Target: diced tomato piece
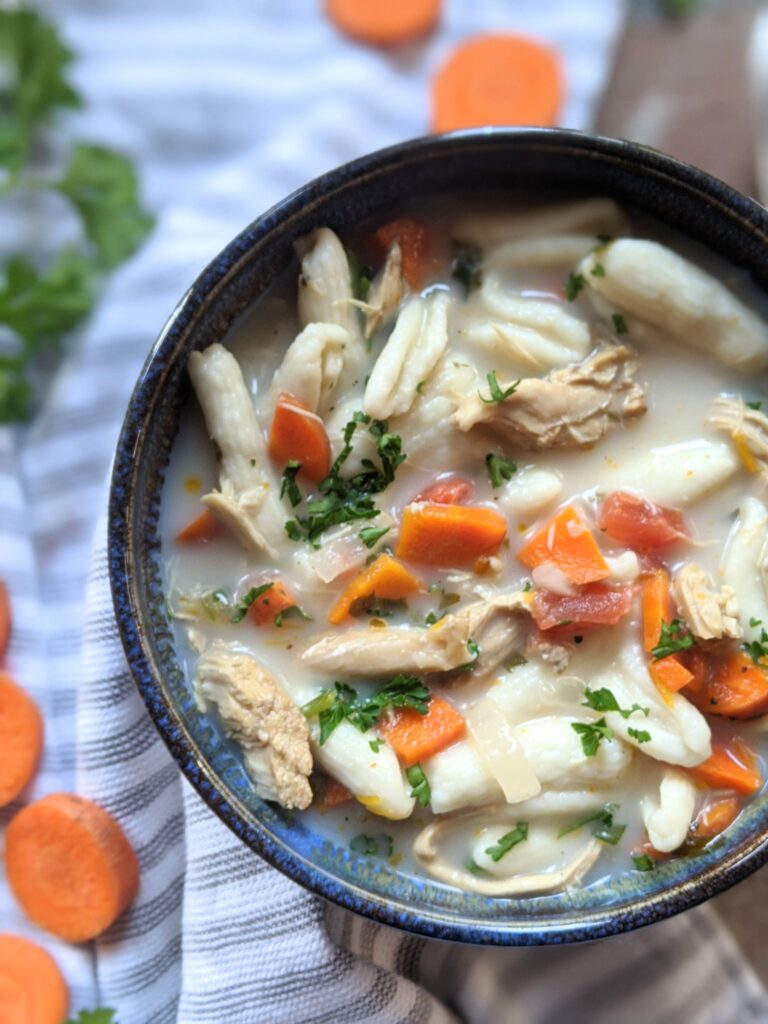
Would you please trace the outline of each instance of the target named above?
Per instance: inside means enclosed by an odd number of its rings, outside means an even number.
[[[631,586],[610,587],[600,582],[582,587],[577,594],[562,596],[543,589],[536,588],[531,608],[533,617],[540,629],[547,630],[567,624],[569,632],[586,630],[600,626],[614,625],[627,615],[631,607],[635,588]]]
[[[663,507],[637,495],[624,491],[618,491],[609,495],[602,504],[598,518],[598,527],[613,540],[639,551],[650,551],[667,546],[679,540],[687,539],[690,535],[684,517],[680,511]]]
[[[472,498],[474,491],[474,483],[469,479],[457,474],[451,474],[439,478],[429,485],[411,500],[412,503],[421,502],[428,502],[438,504],[464,504]]]
[[[382,256],[386,254],[394,241],[398,241],[401,251],[403,276],[414,291],[418,291],[423,287],[428,259],[429,237],[425,226],[419,222],[409,218],[400,218],[379,226],[373,237],[374,243]]]

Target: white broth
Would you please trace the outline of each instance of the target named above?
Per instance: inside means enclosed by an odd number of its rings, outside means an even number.
[[[760,410],[768,351],[764,300],[744,277],[704,249],[596,200],[524,213],[471,208],[456,221],[439,205],[408,223],[396,221],[384,245],[366,225],[342,243],[327,228],[301,244],[296,266],[213,347],[192,359],[193,397],[183,416],[164,486],[162,526],[168,600],[190,688],[239,745],[258,794],[302,811],[317,831],[354,852],[492,896],[556,891],[696,852],[723,832],[763,784],[768,684],[768,643],[759,606],[767,605],[768,513],[763,520],[768,459],[768,421]],[[366,293],[359,267],[368,264],[375,275]],[[347,423],[351,450],[338,466]],[[283,477],[289,457],[304,467]]]

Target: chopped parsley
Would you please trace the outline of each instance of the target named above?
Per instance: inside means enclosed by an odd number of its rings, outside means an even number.
[[[480,877],[488,877],[488,873],[485,869],[478,865],[472,857],[469,857],[465,863],[465,868],[474,875]]]
[[[115,1018],[116,1010],[109,1008],[99,1008],[92,1010],[80,1010],[77,1017],[68,1019],[64,1024],[115,1024]]]
[[[235,606],[235,612],[230,621],[235,624],[239,623],[245,618],[251,605],[260,597],[267,592],[275,585],[272,581],[258,586],[251,588],[239,602]]]
[[[638,712],[648,716],[650,712],[649,707],[642,707],[636,703],[629,709],[622,709],[611,690],[604,688],[593,690],[587,687],[584,694],[585,698],[583,705],[597,711],[604,712],[609,711],[618,712],[624,719],[628,719],[632,714]]]
[[[462,246],[457,248],[453,258],[451,271],[452,277],[463,286],[465,297],[482,283],[482,255],[480,250],[475,247],[466,247]]]
[[[522,588],[523,592],[530,592],[532,589],[532,583],[530,580],[526,580]]]
[[[301,463],[297,460],[289,460],[284,469],[281,480],[280,495],[280,499],[287,495],[293,507],[299,505],[302,499],[302,496],[295,478],[301,469]]]
[[[509,481],[518,468],[515,463],[507,460],[495,453],[488,453],[485,458],[485,462],[492,487],[497,488],[502,486],[504,480]]]
[[[359,532],[359,537],[363,544],[369,549],[373,547],[377,541],[387,534],[391,529],[390,525],[385,527],[365,527]]]
[[[594,266],[591,271],[591,274],[596,277],[605,277],[606,273],[603,264],[598,262]]]
[[[593,826],[592,831],[595,838],[610,845],[617,845],[627,826],[615,824],[613,817],[619,806],[608,802],[599,810],[562,828],[558,833],[559,839],[589,824]]]
[[[580,736],[584,754],[589,758],[597,755],[600,744],[603,740],[611,740],[614,736],[613,730],[608,726],[604,717],[593,723],[587,723],[571,722],[571,728]]]
[[[628,329],[625,319],[621,314],[613,313],[612,316],[612,321],[615,332],[619,335],[627,333]]]
[[[422,381],[418,382],[416,386],[415,390],[417,394],[421,394],[425,385],[426,382],[422,380]]]
[[[652,648],[651,653],[655,661],[677,652],[693,647],[694,639],[686,630],[685,624],[681,620],[676,618],[669,622],[662,622],[660,636],[657,645]]]
[[[469,652],[472,656],[472,660],[459,666],[458,671],[471,671],[480,653],[479,645],[470,637],[467,641],[467,647]]]
[[[425,807],[429,805],[431,798],[431,790],[427,779],[419,763],[416,763],[406,769],[406,777],[411,787],[410,796],[416,799],[420,806]]]
[[[511,831],[501,836],[495,845],[488,847],[485,851],[494,862],[498,862],[512,849],[521,842],[528,838],[528,823],[524,822],[518,822],[515,828]]]
[[[642,730],[632,727],[627,730],[629,736],[633,738],[640,744],[650,742],[652,738],[650,733],[646,730]]]
[[[378,836],[368,836],[363,833],[352,838],[349,844],[351,850],[355,853],[365,856],[380,856],[386,858],[391,856],[393,852],[393,840],[389,835],[381,834]]]
[[[274,624],[277,628],[281,628],[286,618],[294,617],[298,617],[305,621],[312,621],[312,617],[299,605],[295,604],[284,609],[277,614],[274,620]]]
[[[568,301],[574,301],[580,292],[584,287],[586,283],[583,274],[570,272],[565,285],[565,293]]]
[[[363,733],[377,724],[385,711],[400,708],[410,708],[423,715],[427,714],[431,693],[417,677],[400,674],[395,677],[370,698],[361,700],[356,690],[344,683],[334,682],[333,687],[326,690],[301,708],[307,718],[317,717],[320,728],[320,745],[322,746],[342,721],[347,720]]]
[[[768,633],[765,628],[761,628],[759,639],[743,642],[742,647],[756,665],[761,665],[764,663],[764,659],[768,658]],[[755,628],[762,625],[762,620],[754,618],[750,618],[750,627]]]
[[[762,401],[756,400],[758,401],[752,401],[746,402],[747,407],[755,411],[759,411],[762,405]]]
[[[384,741],[379,738],[369,741],[369,746],[373,753],[378,753]]]
[[[635,869],[644,872],[654,870],[656,863],[648,854],[645,853],[641,854],[632,854],[632,862]]]
[[[347,258],[349,266],[351,284],[354,297],[359,300],[366,301],[373,276],[373,269],[365,265],[361,267],[357,258],[351,250],[347,250]]]
[[[501,403],[515,393],[521,381],[518,379],[503,391],[497,379],[495,370],[491,370],[486,376],[489,388],[490,398],[485,398],[478,392],[480,398],[486,404]]]

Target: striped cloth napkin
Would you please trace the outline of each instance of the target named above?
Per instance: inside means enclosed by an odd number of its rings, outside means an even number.
[[[58,960],[71,986],[73,1008],[116,1007],[120,1024],[235,1024],[504,1022],[680,1021],[704,1024],[768,1021],[767,994],[713,913],[704,908],[638,933],[595,946],[533,950],[476,950],[419,939],[358,919],[307,894],[242,846],[183,781],[149,720],[126,668],[115,628],[107,579],[103,510],[110,457],[131,386],[160,326],[196,273],[243,225],[292,188],[323,170],[371,149],[425,133],[429,74],[459,38],[483,30],[522,30],[558,45],[565,59],[570,94],[563,124],[588,127],[623,12],[619,0],[591,3],[485,0],[448,0],[442,27],[429,41],[389,55],[342,40],[323,18],[317,0],[120,0],[60,0],[50,9],[81,56],[74,75],[89,104],[76,117],[78,134],[127,150],[141,167],[148,202],[158,215],[157,229],[141,253],[114,275],[86,329],[68,352],[38,415],[25,431],[0,429],[0,574],[11,586],[15,625],[8,669],[33,693],[45,715],[47,734],[43,765],[27,797],[74,789],[99,801],[122,822],[141,859],[141,890],[133,907],[100,941],[76,948],[39,933],[23,916],[0,880],[0,928],[42,942]],[[2,829],[18,805],[0,811]]]

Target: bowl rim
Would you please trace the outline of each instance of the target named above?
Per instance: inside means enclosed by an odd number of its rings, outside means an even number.
[[[740,881],[768,861],[768,828],[694,877],[676,884],[673,890],[640,896],[628,905],[574,911],[570,917],[538,917],[504,928],[504,918],[489,920],[446,918],[430,910],[406,907],[332,876],[271,836],[258,820],[251,824],[235,794],[222,792],[217,777],[155,673],[131,571],[133,548],[133,493],[131,487],[136,448],[167,369],[167,362],[228,281],[248,259],[252,247],[292,215],[345,186],[358,185],[370,174],[379,173],[403,160],[445,158],[467,147],[532,145],[564,151],[576,149],[604,159],[631,159],[638,169],[682,187],[746,225],[768,250],[768,211],[721,180],[689,164],[639,143],[563,129],[488,127],[414,139],[367,154],[327,172],[293,191],[244,228],[201,272],[174,309],[149,352],[130,398],[116,448],[109,491],[108,528],[109,577],[118,630],[129,668],[152,721],[179,768],[216,815],[245,843],[274,867],[311,892],[370,919],[424,936],[477,944],[516,946],[559,944],[594,940],[642,927],[695,906]]]

